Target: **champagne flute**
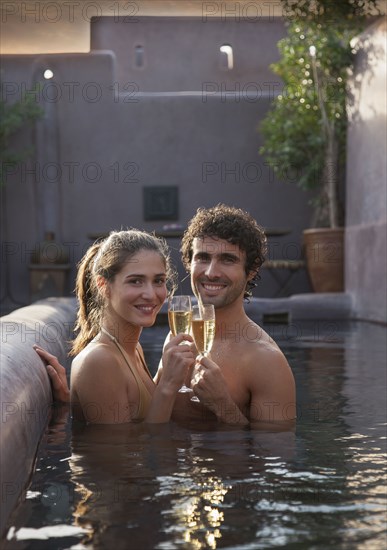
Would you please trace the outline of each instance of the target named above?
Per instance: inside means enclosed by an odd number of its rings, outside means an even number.
[[[209,304],[200,304],[192,307],[192,332],[196,347],[199,353],[205,356],[208,356],[213,344],[215,333],[215,310],[213,305]]]
[[[200,303],[192,307],[192,332],[196,347],[198,352],[204,356],[208,356],[211,350],[213,344],[215,333],[215,310],[213,304],[204,304]],[[197,396],[193,396],[190,401],[200,402]]]
[[[181,295],[179,296],[173,296],[169,299],[168,310],[168,319],[171,332],[175,336],[180,333],[184,333],[188,334],[190,333],[192,318],[192,309],[190,296],[186,295]]]
[[[192,308],[190,295],[180,295],[178,296],[173,296],[169,299],[168,306],[168,317],[169,325],[172,335],[175,336],[180,333],[189,334],[191,330],[192,318]],[[180,393],[192,392],[193,390],[184,385],[179,390]]]

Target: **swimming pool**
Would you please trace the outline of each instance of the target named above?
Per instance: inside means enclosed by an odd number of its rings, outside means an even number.
[[[385,459],[386,441],[386,327],[367,323],[317,321],[285,325],[269,325],[264,328],[279,342],[293,369],[297,386],[298,416],[296,432],[279,433],[195,423],[188,428],[174,423],[162,426],[93,426],[71,431],[69,422],[64,420],[49,427],[41,444],[32,481],[23,501],[10,519],[4,549],[40,549],[173,549],[230,548],[240,550],[275,548],[307,548],[384,549],[386,545],[385,523],[386,515]],[[166,327],[144,330],[143,345],[151,368],[155,369]]]

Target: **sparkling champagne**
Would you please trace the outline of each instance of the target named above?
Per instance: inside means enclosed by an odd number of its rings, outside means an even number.
[[[184,333],[189,334],[191,328],[192,318],[192,311],[180,311],[168,310],[168,316],[169,324],[172,334],[175,336],[180,333]]]
[[[212,347],[214,339],[215,333],[215,319],[206,320],[198,319],[193,319],[192,322],[192,331],[196,346],[199,353],[204,354],[208,354]]]

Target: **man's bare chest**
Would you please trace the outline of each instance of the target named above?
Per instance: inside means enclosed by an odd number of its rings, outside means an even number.
[[[234,346],[222,342],[214,345],[211,354],[211,358],[220,367],[222,375],[226,383],[231,396],[240,408],[249,404],[250,397],[248,374],[248,370],[246,363],[248,360],[246,352],[240,345]]]

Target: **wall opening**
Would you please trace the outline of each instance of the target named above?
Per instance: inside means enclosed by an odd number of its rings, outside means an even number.
[[[220,47],[221,57],[221,67],[224,69],[228,70],[232,70],[234,65],[233,50],[232,46],[228,44],[224,44]]]

